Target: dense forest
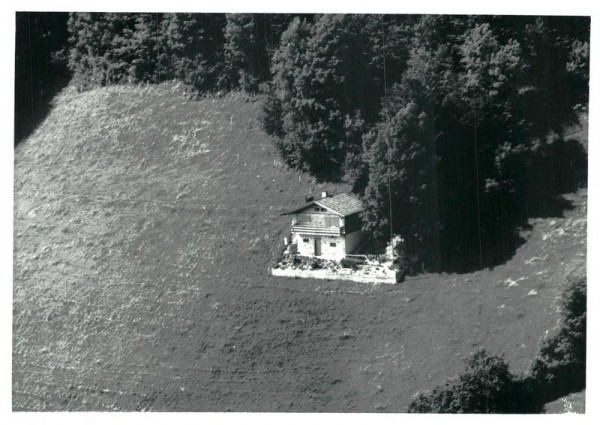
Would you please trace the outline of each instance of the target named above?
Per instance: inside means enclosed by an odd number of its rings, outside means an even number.
[[[588,105],[589,17],[464,16],[436,15],[354,15],[74,13],[60,14],[17,13],[16,102],[16,142],[34,128],[44,102],[69,80],[81,90],[111,84],[156,83],[179,79],[197,96],[241,89],[264,99],[262,122],[288,166],[311,173],[321,182],[348,181],[364,203],[363,225],[370,249],[380,249],[393,234],[403,236],[405,256],[413,270],[464,272],[502,264],[521,242],[517,232],[526,226],[528,218],[556,214],[568,206],[557,196],[587,183],[587,154],[579,144],[569,140],[568,131]]]

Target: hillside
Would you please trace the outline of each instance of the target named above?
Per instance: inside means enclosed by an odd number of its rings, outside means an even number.
[[[302,203],[305,194],[325,189],[335,192],[348,190],[343,185],[318,185],[308,176],[284,169],[257,121],[260,103],[241,95],[195,101],[185,99],[176,85],[144,87],[118,86],[78,93],[69,88],[61,94],[49,116],[33,135],[15,149],[15,217],[13,360],[13,409],[18,410],[342,411],[405,411],[415,391],[435,387],[463,367],[461,359],[481,346],[494,353],[504,352],[514,372],[526,371],[547,333],[552,332],[560,316],[560,297],[569,276],[585,274],[587,191],[566,195],[574,207],[562,217],[533,219],[526,241],[507,264],[488,270],[462,275],[422,275],[395,286],[374,286],[346,282],[299,280],[269,277],[266,269],[279,252],[289,224],[281,212]]]
[[[585,413],[585,390],[580,392],[571,394],[567,396],[562,397],[555,401],[547,404],[544,409],[546,413],[550,414],[565,413]]]

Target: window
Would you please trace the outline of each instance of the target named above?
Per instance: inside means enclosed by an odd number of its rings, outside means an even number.
[[[309,239],[307,238],[303,238],[303,242],[306,243],[310,242],[309,241]]]
[[[331,247],[335,247],[338,245],[336,243],[332,242],[330,244]]]

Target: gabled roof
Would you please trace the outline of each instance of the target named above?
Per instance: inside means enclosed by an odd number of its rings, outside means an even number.
[[[360,200],[354,197],[344,193],[331,197],[328,197],[316,200],[313,202],[316,204],[342,216],[347,216],[359,212],[360,212],[364,209]]]
[[[287,213],[288,214],[293,214],[310,207],[310,206],[315,205],[325,208],[343,217],[362,211],[363,207],[361,201],[353,196],[344,193],[333,196],[314,200],[302,207]]]

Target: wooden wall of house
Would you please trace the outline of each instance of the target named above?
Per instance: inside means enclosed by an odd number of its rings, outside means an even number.
[[[345,223],[345,233],[347,234],[359,231],[362,229],[362,220],[360,216],[360,213],[356,213],[345,217],[344,221]]]
[[[340,217],[336,214],[328,210],[324,211],[315,211],[313,207],[302,211],[296,214],[295,217],[296,224],[301,225],[326,226],[324,227],[340,227]]]
[[[351,254],[353,253],[360,242],[362,237],[362,231],[356,231],[351,233],[347,233],[345,236],[345,253],[347,254]]]

